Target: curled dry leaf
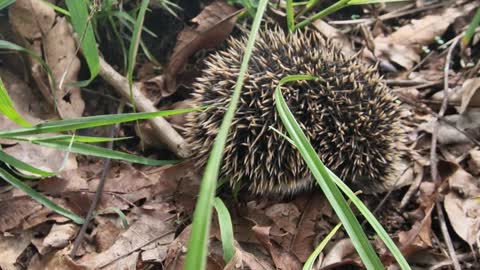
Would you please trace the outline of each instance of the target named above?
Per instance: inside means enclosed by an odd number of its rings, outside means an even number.
[[[375,49],[374,53],[378,57],[388,59],[407,69],[411,68],[420,61],[420,57],[419,53],[422,46],[430,44],[436,36],[441,36],[455,19],[476,7],[474,2],[461,7],[453,7],[445,9],[442,13],[433,15],[428,15],[418,20],[412,20],[410,24],[403,26],[388,36],[379,36],[374,39]]]
[[[338,241],[333,246],[326,254],[325,257],[322,262],[322,266],[324,267],[343,262],[344,260],[352,257],[353,256],[357,256],[357,254],[355,248],[352,243],[351,240],[346,238]]]
[[[33,237],[33,232],[29,231],[24,231],[18,235],[13,235],[5,236],[2,234],[0,234],[0,269],[5,270],[14,270],[19,269],[14,265],[19,257],[30,244],[31,240]]]
[[[54,224],[51,229],[49,233],[43,240],[43,246],[47,247],[58,248],[62,248],[68,245],[75,236],[78,230],[78,228],[75,224],[70,223],[66,224]]]
[[[275,265],[277,269],[285,270],[294,269],[301,269],[301,264],[298,260],[292,253],[285,250],[275,242],[271,241],[270,236],[270,232],[271,226],[259,226],[255,225],[252,229],[254,232],[256,237],[271,255]]]
[[[150,84],[160,89],[161,96],[168,96],[174,93],[175,89],[175,77],[183,68],[189,57],[200,49],[213,48],[221,43],[228,37],[234,26],[238,12],[237,9],[229,5],[224,1],[218,0],[209,5],[196,17],[191,20],[197,26],[193,27],[187,26],[178,36],[176,46],[168,64],[165,72],[162,76],[158,76],[145,82],[144,86],[148,88]]]
[[[445,196],[444,205],[446,211],[451,224],[456,233],[466,242],[471,245],[475,244],[480,234],[480,203],[476,200],[480,195],[480,188],[477,180],[467,172],[460,168],[458,168],[454,174],[448,178],[451,191]]]
[[[463,83],[462,87],[462,91],[461,106],[460,105],[459,113],[464,113],[469,106],[475,107],[479,107],[480,105],[480,91],[476,91],[480,89],[480,77],[476,78],[468,79]]]
[[[468,167],[471,173],[477,176],[480,175],[480,150],[474,149],[470,151],[470,158],[468,161]]]

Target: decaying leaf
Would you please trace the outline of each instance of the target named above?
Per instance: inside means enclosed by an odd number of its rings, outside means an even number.
[[[50,30],[55,21],[55,11],[51,6],[40,0],[17,0],[9,9],[9,18],[12,25],[19,34],[28,39],[33,39],[40,38]]]
[[[15,265],[18,258],[22,253],[30,244],[31,240],[33,237],[33,232],[29,231],[23,231],[18,235],[11,235],[5,236],[2,234],[0,234],[0,269],[5,270],[14,270],[19,269]]]
[[[421,47],[429,44],[433,41],[435,37],[440,36],[444,33],[449,25],[458,17],[475,8],[475,3],[471,3],[461,7],[453,7],[445,9],[441,14],[429,15],[417,20],[412,20],[410,24],[403,26],[388,36],[379,36],[374,39],[375,47],[374,53],[377,57],[389,59],[408,70],[420,61],[420,51]]]

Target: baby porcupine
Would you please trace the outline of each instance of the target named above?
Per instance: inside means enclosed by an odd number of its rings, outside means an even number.
[[[284,138],[269,127],[287,133],[276,110],[274,102],[274,91],[280,80],[288,75],[305,74],[317,76],[322,80],[293,82],[282,86],[282,92],[289,107],[323,162],[343,180],[359,188],[368,191],[397,175],[396,165],[400,155],[395,145],[403,140],[400,125],[400,110],[395,98],[381,81],[375,67],[367,67],[352,57],[344,56],[338,48],[315,32],[310,30],[297,31],[293,34],[286,34],[281,29],[264,27],[257,38],[242,91],[239,106],[232,124],[225,150],[221,174],[229,180],[232,186],[238,184],[246,185],[253,194],[291,195],[311,187],[314,182],[305,163],[297,150]],[[208,57],[205,69],[194,85],[193,106],[221,104],[205,111],[192,112],[188,115],[185,134],[199,166],[205,165],[235,86],[246,44],[246,37],[229,39],[226,50],[219,51]]]

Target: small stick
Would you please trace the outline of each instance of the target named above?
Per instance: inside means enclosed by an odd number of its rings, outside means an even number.
[[[157,117],[155,118],[149,119],[150,124],[161,142],[165,144],[168,148],[171,151],[181,158],[186,158],[191,155],[187,144],[181,135],[162,117]],[[121,96],[127,100],[130,100],[130,91],[129,84],[126,78],[113,69],[101,56],[100,58],[100,70],[99,75],[115,89]],[[146,112],[156,112],[157,110],[154,105],[138,88],[134,83],[131,90],[134,102],[135,102],[135,106],[139,111]]]
[[[463,35],[458,35],[453,41],[448,51],[446,58],[444,70],[444,95],[441,107],[438,114],[433,123],[433,127],[431,149],[430,153],[431,171],[431,176],[434,183],[439,187],[440,179],[437,165],[438,159],[436,151],[439,127],[439,119],[443,117],[446,111],[448,103],[449,90],[448,79],[448,74],[450,67],[450,63],[453,50],[457,44],[460,39]],[[441,204],[438,201],[435,203],[440,223],[441,231],[448,249],[449,254],[452,261],[452,264],[455,270],[461,270],[460,264],[456,255],[454,247],[447,228]]]

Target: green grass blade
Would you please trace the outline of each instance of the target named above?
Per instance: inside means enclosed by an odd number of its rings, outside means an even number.
[[[340,228],[341,228],[342,224],[338,223],[322,241],[308,258],[303,267],[302,270],[311,270],[313,267],[314,263],[316,259],[317,258],[328,243],[333,237]]]
[[[47,0],[41,0],[44,4],[50,7],[56,11],[57,12],[65,16],[70,17],[70,13],[66,10],[52,3]]]
[[[78,224],[84,224],[84,219],[80,217],[68,210],[56,204],[44,196],[40,193],[36,191],[29,186],[6,171],[0,167],[0,177],[6,181],[13,186],[23,191],[30,197],[46,207],[57,213],[70,219]]]
[[[107,148],[82,143],[66,142],[54,142],[36,141],[32,143],[43,146],[58,149],[64,151],[68,151],[74,153],[93,156],[104,158],[114,159],[119,160],[123,160],[129,162],[142,164],[146,165],[157,166],[172,164],[178,163],[178,161],[172,160],[157,160],[145,158],[117,151]]]
[[[0,151],[0,161],[1,161],[9,165],[18,169],[30,172],[30,173],[44,177],[48,177],[53,176],[56,174],[54,173],[45,171],[34,167],[17,159],[1,150]]]
[[[248,40],[234,91],[228,108],[225,114],[206,166],[202,179],[202,183],[193,218],[192,232],[189,240],[185,266],[185,270],[203,270],[206,266],[208,243],[208,238],[212,214],[212,209],[216,185],[223,154],[229,131],[238,104],[245,75],[248,68],[248,63],[252,54],[254,44],[260,25],[260,24],[268,2],[267,0],[261,0],[259,4]]]
[[[66,0],[65,2],[70,13],[71,22],[76,33],[79,34],[82,51],[90,71],[90,78],[86,81],[78,82],[74,84],[81,87],[85,86],[89,84],[98,74],[100,70],[99,54],[92,25],[90,22],[90,18],[86,1],[78,0]]]
[[[230,214],[227,208],[223,202],[220,198],[216,197],[213,204],[217,214],[220,227],[221,238],[223,251],[223,255],[225,263],[228,264],[233,257],[235,253],[234,238],[233,231],[233,227]]]
[[[399,265],[403,270],[410,270],[411,268],[403,255],[399,249],[379,222],[372,213],[355,194],[347,185],[330,170],[327,168],[328,173],[332,178],[335,183],[342,191],[352,202],[364,217],[387,247],[394,257]]]
[[[295,30],[300,29],[309,25],[315,21],[324,17],[347,6],[350,0],[341,0],[324,9],[318,13],[310,17],[299,23],[295,26]]]
[[[33,135],[45,133],[70,131],[75,130],[115,124],[160,117],[168,116],[186,113],[205,108],[204,106],[200,108],[168,110],[156,112],[138,113],[115,114],[109,115],[102,115],[73,119],[69,119],[49,122],[38,124],[30,128],[25,128],[6,131],[0,131],[0,138],[5,138],[18,136]]]
[[[138,50],[144,20],[146,11],[150,0],[142,0],[138,14],[135,22],[129,49],[128,58],[127,75],[127,79],[129,83],[131,103],[134,104],[131,90],[133,83],[133,70],[135,65],[135,61]]]
[[[344,227],[364,264],[367,269],[385,269],[370,243],[361,226],[338,188],[332,180],[330,175],[316,153],[290,111],[282,95],[280,86],[284,83],[297,80],[298,76],[287,76],[281,80],[275,91],[275,102],[278,113],[291,138],[295,143],[303,158],[325,195]]]
[[[295,29],[294,15],[293,0],[287,0],[286,3],[286,11],[287,25],[290,33],[293,33]]]
[[[128,218],[127,217],[119,208],[115,207],[111,207],[104,209],[100,210],[97,214],[103,214],[107,213],[111,211],[114,211],[119,217],[122,223],[122,227],[124,228],[128,228],[129,224]]]
[[[68,142],[91,143],[114,142],[118,141],[125,140],[133,138],[134,137],[120,137],[116,138],[108,137],[100,137],[86,136],[82,136],[74,135],[76,136],[68,135],[60,135],[58,136],[54,136],[42,138],[30,138],[16,137],[10,138],[8,139],[13,139],[24,140],[32,142]]]
[[[7,7],[16,2],[16,0],[1,0],[0,3],[0,10],[1,10]]]
[[[462,38],[462,46],[466,47],[470,42],[476,30],[480,23],[480,6],[477,10],[464,35]]]
[[[24,119],[21,116],[15,109],[13,102],[10,98],[1,78],[0,79],[0,113],[5,115],[8,118],[18,124],[24,127],[31,127],[32,125]]]
[[[56,86],[56,81],[54,76],[53,75],[52,71],[45,61],[33,51],[30,50],[5,40],[0,40],[0,49],[11,50],[26,53],[28,54],[37,61],[38,61],[45,70],[46,71],[51,83],[51,86]]]

